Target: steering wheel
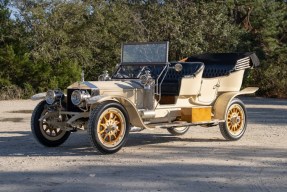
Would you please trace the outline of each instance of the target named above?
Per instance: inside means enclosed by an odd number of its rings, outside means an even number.
[[[138,78],[146,72],[144,71],[148,71],[146,70],[150,71],[151,74],[151,70],[149,66],[143,66],[139,73],[138,72],[137,78]]]

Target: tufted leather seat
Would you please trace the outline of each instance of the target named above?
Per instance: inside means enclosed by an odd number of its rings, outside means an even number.
[[[169,69],[162,83],[161,88],[161,94],[163,95],[174,96],[178,96],[179,94],[181,83],[181,81],[182,77],[187,76],[194,76],[204,68],[204,64],[199,62],[189,62],[183,63],[185,62],[179,62],[183,67],[182,71],[178,72],[173,69]],[[172,67],[177,63],[171,63],[171,67]]]
[[[235,67],[232,65],[207,65],[209,64],[205,65],[205,70],[203,72],[203,78],[211,78],[216,77],[229,75],[233,69]]]

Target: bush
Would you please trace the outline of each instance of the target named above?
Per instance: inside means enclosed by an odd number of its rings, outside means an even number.
[[[0,100],[6,100],[21,99],[23,95],[23,91],[24,92],[22,89],[15,85],[11,85],[9,86],[5,86],[0,89]]]

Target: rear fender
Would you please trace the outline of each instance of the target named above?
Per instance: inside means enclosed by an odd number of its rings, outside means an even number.
[[[214,105],[214,118],[220,120],[225,120],[225,116],[227,108],[232,100],[234,98],[239,95],[243,95],[256,93],[255,92],[259,89],[256,87],[248,87],[238,92],[228,92],[223,94],[218,97]]]
[[[87,102],[87,104],[90,104],[92,109],[95,108],[96,105],[105,101],[113,101],[118,102],[124,106],[128,113],[130,120],[130,122],[133,126],[140,127],[147,129],[151,129],[149,127],[145,125],[136,107],[131,101],[124,97],[118,96],[97,96],[90,98]]]

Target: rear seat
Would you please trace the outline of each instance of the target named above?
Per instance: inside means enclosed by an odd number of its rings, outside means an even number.
[[[188,57],[186,61],[189,62],[203,62],[205,66],[205,68],[203,72],[203,78],[211,78],[223,76],[226,76],[235,71],[244,69],[259,65],[259,61],[257,57],[254,53],[206,53],[197,55],[189,57]],[[242,61],[241,64],[239,60],[241,60],[245,58],[246,62]],[[242,64],[245,63],[244,65]]]
[[[234,66],[232,65],[218,65],[209,64],[205,65],[205,68],[203,72],[203,78],[211,78],[216,77],[229,75],[234,69]]]

